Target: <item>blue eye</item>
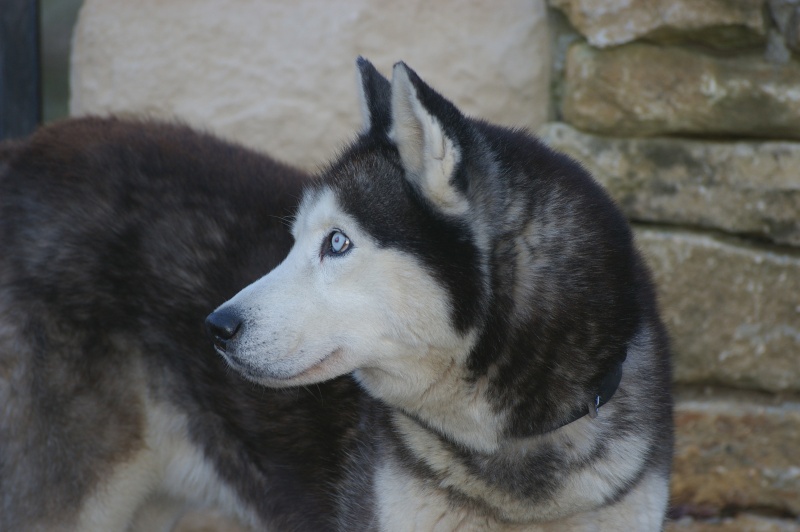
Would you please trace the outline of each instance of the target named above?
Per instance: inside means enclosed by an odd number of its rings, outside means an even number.
[[[333,254],[341,254],[347,251],[351,247],[351,243],[348,237],[342,232],[337,230],[332,232],[329,238],[330,252]]]

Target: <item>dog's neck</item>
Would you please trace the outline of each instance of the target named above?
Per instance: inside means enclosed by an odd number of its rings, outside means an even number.
[[[618,364],[614,365],[610,371],[605,374],[595,390],[591,401],[585,404],[580,404],[574,408],[567,416],[549,425],[540,425],[530,430],[523,434],[517,434],[522,437],[538,436],[552,432],[572,423],[586,416],[593,418],[599,416],[599,409],[612,398],[620,384],[622,377],[624,358]]]
[[[355,376],[370,394],[384,402],[423,427],[440,435],[445,439],[468,449],[483,453],[495,453],[506,441],[506,416],[489,401],[490,379],[486,376],[475,379],[470,377],[458,355],[450,353],[445,356],[431,356],[422,358],[414,364],[404,364],[394,370],[386,369],[363,368],[355,372]],[[623,374],[621,361],[601,381],[591,404],[577,405],[570,414],[551,426],[541,426],[529,433],[516,435],[523,437],[540,436],[555,431],[584,417],[596,417],[599,408],[614,396]]]
[[[476,380],[470,380],[463,362],[463,350],[448,352],[430,352],[412,363],[399,364],[393,368],[363,368],[356,371],[354,375],[368,393],[445,438],[466,448],[488,453],[496,451],[503,439],[504,417],[488,400],[488,378],[484,377]]]

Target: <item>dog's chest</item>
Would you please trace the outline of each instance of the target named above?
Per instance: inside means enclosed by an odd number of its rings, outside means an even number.
[[[440,490],[432,489],[419,480],[406,473],[394,464],[388,463],[376,471],[374,488],[375,488],[376,511],[380,530],[410,531],[415,530],[437,531],[466,530],[479,530],[479,526],[465,526],[470,519],[465,510],[452,509],[445,493]]]
[[[376,470],[374,479],[375,515],[373,522],[379,531],[410,531],[443,532],[447,531],[536,532],[604,532],[610,530],[656,531],[661,529],[668,488],[668,479],[657,472],[648,474],[635,488],[615,504],[606,506],[553,521],[538,523],[517,524],[500,521],[468,507],[459,505],[449,498],[446,492],[416,477],[397,463],[389,461]]]
[[[431,486],[404,470],[398,465],[390,462],[383,465],[376,471],[374,485],[378,528],[383,531],[429,531],[433,532],[468,531],[543,531],[547,529],[536,526],[523,526],[503,523],[465,507],[458,506],[449,498],[444,490]]]

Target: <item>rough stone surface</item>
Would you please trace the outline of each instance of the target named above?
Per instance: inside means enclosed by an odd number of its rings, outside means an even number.
[[[798,516],[800,512],[800,402],[791,399],[736,392],[706,396],[702,393],[679,393],[675,411],[676,433],[676,448],[673,467],[672,492],[672,504],[678,508],[684,506],[712,513],[723,510],[756,508]]]
[[[636,232],[637,242],[654,272],[664,319],[671,334],[675,359],[675,378],[680,383],[718,383],[735,387],[776,391],[789,390],[800,391],[800,258],[797,253],[781,254],[760,248],[736,245],[713,237],[686,232],[638,228]]]
[[[551,5],[565,12],[571,22],[587,39],[593,46],[602,48],[630,42],[637,39],[645,39],[666,42],[698,42],[717,47],[746,46],[762,42],[765,38],[765,23],[763,15],[764,0],[550,0]]]
[[[800,138],[800,63],[772,64],[750,55],[722,57],[701,54],[689,49],[637,43],[606,50],[599,50],[578,42],[570,47],[567,56],[562,113],[564,120],[583,130],[620,137],[668,134],[682,134],[729,137]]]
[[[540,137],[551,146],[576,158],[605,186],[631,219],[638,221],[678,224],[757,236],[778,243],[800,247],[800,142],[717,142],[675,138],[623,139],[599,136],[582,133],[564,123],[548,123],[539,130]]]
[[[766,517],[749,514],[745,514],[730,518],[703,520],[695,520],[688,518],[675,521],[668,524],[665,532],[800,532],[800,521],[793,519],[783,519]]]
[[[71,114],[133,113],[180,119],[269,152],[286,161],[314,170],[354,136],[361,123],[354,60],[362,54],[389,76],[393,63],[402,59],[467,113],[508,125],[538,127],[547,117],[549,97],[549,41],[545,0],[512,0],[500,3],[412,0],[404,2],[349,0],[328,3],[311,0],[288,2],[257,2],[249,0],[85,0],[75,32],[71,79]]]

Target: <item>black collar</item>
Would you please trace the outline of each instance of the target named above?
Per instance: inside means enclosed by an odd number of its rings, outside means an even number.
[[[607,403],[614,395],[621,381],[622,375],[622,366],[625,360],[624,358],[610,370],[604,377],[597,388],[592,401],[584,405],[577,407],[570,413],[568,417],[561,421],[556,426],[543,427],[545,430],[538,431],[528,435],[541,435],[556,430],[576,421],[588,415],[592,419],[598,416],[600,407]]]

